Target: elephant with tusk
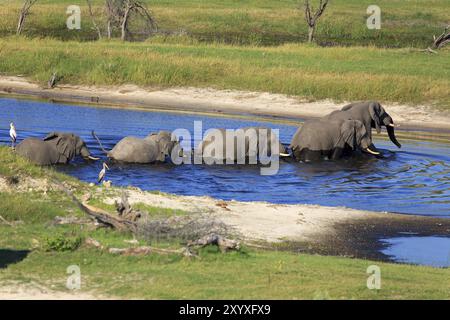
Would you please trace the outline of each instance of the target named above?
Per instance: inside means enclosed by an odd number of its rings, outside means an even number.
[[[36,138],[28,138],[22,141],[16,148],[16,152],[20,155],[28,159],[32,162],[39,165],[67,164],[69,162],[78,155],[80,155],[86,160],[96,160],[100,159],[92,156],[84,141],[78,136],[71,133],[51,132],[43,140]]]
[[[290,147],[296,160],[305,161],[316,161],[325,158],[335,160],[340,158],[345,154],[347,150],[353,150],[360,149],[365,152],[375,155],[379,155],[380,153],[371,149],[371,140],[367,131],[363,123],[358,120],[341,120],[333,121],[321,119],[307,121],[297,130],[292,139]]]
[[[171,157],[174,156],[182,156],[183,151],[178,140],[174,136],[172,139],[172,133],[165,131],[160,131],[157,133],[152,133],[143,139],[131,136],[127,136],[118,142],[111,151],[107,151],[100,145],[102,149],[110,159],[121,162],[130,163],[137,163],[144,164],[156,162],[164,162],[167,156]],[[93,131],[94,136],[100,144],[100,142]],[[172,154],[172,152],[176,152],[176,154]]]
[[[381,126],[385,126],[390,140],[399,148],[401,148],[401,144],[397,141],[394,130],[396,126],[391,117],[380,104],[379,102],[373,101],[368,101],[364,102],[357,102],[344,106],[341,110],[335,111],[324,117],[323,119],[332,120],[360,120],[364,125],[371,141],[370,146],[372,150],[377,151],[372,142],[372,136],[371,129],[375,128],[378,134],[381,132]]]

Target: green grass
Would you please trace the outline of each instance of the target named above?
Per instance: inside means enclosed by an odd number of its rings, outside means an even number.
[[[92,237],[108,247],[126,247],[130,245],[123,240],[130,240],[132,235],[107,229],[92,230],[83,226],[75,225],[56,226],[50,223],[56,215],[84,215],[64,195],[56,190],[45,194],[37,192],[7,193],[0,194],[0,213],[10,221],[23,221],[12,227],[0,223],[0,250],[32,250],[25,258],[0,270],[0,284],[12,281],[26,283],[33,281],[56,290],[66,290],[67,267],[75,264],[81,267],[82,291],[124,298],[172,299],[367,299],[448,299],[450,295],[450,269],[441,269],[384,263],[355,259],[291,253],[284,251],[251,250],[244,247],[243,251],[221,254],[213,246],[201,250],[198,259],[190,259],[175,255],[163,255],[153,254],[141,257],[116,256],[82,245],[77,250],[78,240]],[[13,172],[23,177],[27,175],[37,178],[56,174],[53,170],[38,168],[12,155],[10,148],[0,147],[0,176]],[[368,266],[375,264],[381,268],[382,284],[381,290],[369,290],[366,286]],[[78,183],[79,188],[87,188],[84,184]],[[5,257],[0,256],[0,264],[4,261]],[[164,243],[151,244],[164,247]],[[63,179],[64,175],[58,174],[58,178]],[[69,243],[60,239],[70,239]]]
[[[152,10],[158,22],[160,30],[168,32],[186,31],[193,39],[210,42],[224,42],[237,44],[268,45],[290,42],[305,42],[307,30],[303,12],[297,9],[304,3],[299,0],[183,0],[172,1],[162,0],[148,0],[149,6]],[[319,43],[347,45],[369,45],[397,47],[427,47],[432,40],[433,34],[440,34],[448,22],[448,0],[379,0],[375,3],[382,9],[382,30],[368,30],[366,26],[366,8],[374,3],[370,0],[332,0],[318,24],[317,36]],[[97,38],[89,17],[85,0],[39,0],[28,19],[24,33],[34,37],[51,37],[63,40],[91,40]],[[0,0],[0,36],[14,35],[17,22],[17,13],[21,4],[21,0]],[[82,12],[82,29],[78,31],[68,31],[65,23],[67,16],[64,11],[71,4],[80,5]],[[102,25],[101,8],[104,0],[94,0],[94,12],[100,17],[96,20]]]
[[[211,87],[222,89],[237,89],[272,92],[298,96],[311,100],[331,98],[337,101],[376,100],[383,102],[393,102],[435,105],[445,109],[450,107],[449,89],[450,69],[448,62],[450,54],[447,49],[434,56],[410,49],[383,49],[371,47],[340,47],[324,48],[307,45],[287,45],[276,47],[241,47],[217,44],[169,44],[153,42],[135,43],[110,42],[106,41],[83,43],[72,41],[63,42],[49,39],[27,39],[18,37],[0,39],[0,74],[22,74],[45,85],[54,70],[63,76],[62,83],[92,85],[116,85],[130,83],[143,86],[162,87],[184,86]]]
[[[171,299],[312,299],[316,298],[351,299],[447,299],[450,295],[450,269],[436,269],[425,267],[389,264],[355,259],[298,254],[284,252],[247,250],[243,253],[232,253],[222,254],[210,247],[202,251],[199,259],[188,259],[173,255],[152,255],[141,257],[129,257],[117,256],[84,247],[72,252],[46,251],[42,249],[33,250],[24,260],[5,269],[0,270],[0,282],[10,280],[26,282],[33,281],[65,291],[64,287],[67,277],[66,270],[69,265],[80,265],[83,291],[126,298]],[[0,247],[4,249],[29,249],[32,244],[31,239],[42,243],[45,239],[43,235],[57,231],[37,225],[27,225],[13,228],[0,226],[1,237]],[[127,246],[123,241],[129,237],[103,230],[88,234],[106,245]],[[368,290],[366,286],[367,276],[366,272],[368,265],[377,264],[381,269],[382,283],[381,290]],[[77,234],[75,230],[64,230],[68,233]]]

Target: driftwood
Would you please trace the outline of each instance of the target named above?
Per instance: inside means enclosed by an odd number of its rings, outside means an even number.
[[[437,49],[441,48],[450,42],[450,35],[449,28],[450,30],[450,25],[448,25],[444,30],[444,32],[439,36],[438,37],[434,36],[433,39],[434,40],[433,44],[433,48]]]
[[[96,221],[102,224],[116,229],[120,231],[130,231],[135,235],[138,231],[138,225],[136,220],[132,220],[122,217],[133,212],[125,194],[122,194],[122,199],[120,203],[116,203],[116,207],[120,215],[114,215],[102,209],[93,206],[86,203],[90,196],[84,196],[83,202],[79,201],[68,188],[58,181],[55,181],[65,192],[79,207],[83,211]],[[128,255],[146,255],[152,253],[177,254],[181,254],[185,256],[195,256],[191,249],[194,247],[204,247],[208,245],[214,245],[218,246],[222,253],[232,250],[240,250],[240,244],[238,241],[225,238],[215,233],[214,232],[197,240],[188,242],[186,247],[179,250],[163,249],[146,246],[126,248],[109,248],[108,252],[113,254]],[[103,250],[105,248],[97,241],[88,237],[86,244]]]
[[[77,224],[81,225],[88,224],[92,223],[92,220],[85,218],[85,219],[73,216],[62,217],[60,216],[56,216],[53,220],[52,224],[55,225]]]
[[[134,221],[129,221],[131,220],[120,218],[122,217],[115,216],[104,210],[93,206],[86,203],[80,203],[82,210],[92,217],[98,222],[121,231],[130,231],[136,234],[137,228],[137,223]]]
[[[147,246],[139,246],[141,247],[121,248],[110,248],[109,247],[108,252],[112,254],[125,255],[147,255],[152,253],[165,254],[181,254],[182,252],[183,251],[179,250],[164,249]]]
[[[98,241],[92,238],[88,238],[85,240],[85,244],[89,246],[94,247],[101,250],[104,250],[104,246]]]
[[[122,192],[120,201],[115,201],[115,206],[119,216],[125,219],[133,221],[137,221],[138,219],[142,217],[142,213],[138,211],[133,210],[133,209],[129,203],[128,200],[127,194],[124,192]]]
[[[57,76],[57,72],[54,72],[48,82],[48,88],[51,89],[55,87],[58,80]]]
[[[157,248],[149,246],[132,247],[126,248],[106,248],[98,241],[92,238],[88,238],[84,241],[86,245],[101,250],[106,250],[108,253],[117,255],[134,256],[139,256],[146,255],[154,253],[159,254],[180,254],[189,257],[196,256],[189,249],[183,248],[178,250],[170,249]]]
[[[14,226],[14,224],[8,221],[0,215],[0,222],[9,226]]]
[[[219,235],[215,234],[210,234],[212,235],[205,236],[197,240],[188,242],[187,247],[188,245],[188,248],[195,246],[202,247],[204,247],[208,245],[217,245],[222,252],[226,252],[232,250],[239,250],[240,248],[240,244],[238,241],[225,238]]]
[[[137,228],[137,223],[114,215],[102,209],[93,206],[86,203],[86,201],[82,202],[76,198],[72,192],[60,182],[56,180],[54,181],[72,200],[80,209],[97,222],[106,226],[114,228],[120,231],[130,231],[136,234]]]

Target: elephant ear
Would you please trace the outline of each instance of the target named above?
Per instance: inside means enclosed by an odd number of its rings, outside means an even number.
[[[56,132],[52,132],[50,133],[42,140],[47,141],[48,141],[59,137],[60,135],[60,133]]]
[[[381,132],[381,126],[380,119],[382,106],[377,102],[371,102],[369,105],[369,112],[371,117],[375,124],[376,130],[378,134]]]
[[[64,156],[67,160],[68,161],[74,158],[76,154],[76,141],[77,141],[76,137],[72,134],[66,134],[59,136],[56,145],[56,147],[59,153]]]
[[[76,156],[77,152],[77,138],[75,135],[66,133],[56,132],[50,132],[44,139],[44,141],[50,141],[54,140],[54,145],[57,150],[57,152],[65,157],[67,161],[72,159]]]
[[[346,111],[352,108],[353,106],[353,104],[348,104],[350,105],[347,105],[343,107],[342,107],[341,111]]]
[[[348,145],[354,150],[356,146],[356,121],[352,120],[345,120],[341,127],[341,131],[340,133],[341,135],[339,140],[344,142],[344,143]]]

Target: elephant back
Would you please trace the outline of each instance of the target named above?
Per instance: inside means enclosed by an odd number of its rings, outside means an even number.
[[[118,161],[134,163],[148,163],[155,162],[158,149],[156,142],[148,139],[142,139],[135,137],[130,136],[124,138],[117,143],[112,150],[108,153],[108,157]]]
[[[34,138],[27,138],[20,143],[16,147],[16,152],[21,156],[27,159],[35,164],[42,165],[50,165],[54,163],[57,159],[55,160],[54,152],[51,149],[45,142],[40,139]]]

